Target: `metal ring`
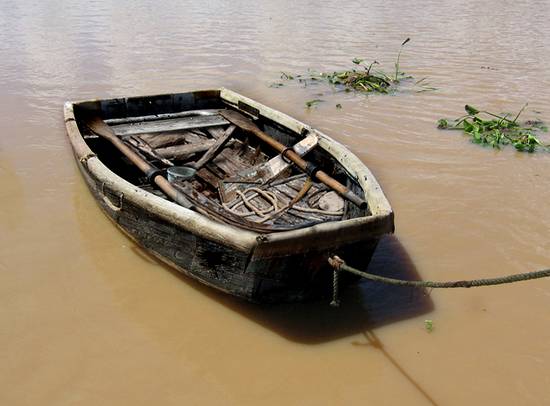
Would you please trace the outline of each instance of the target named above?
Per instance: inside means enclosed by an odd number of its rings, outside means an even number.
[[[288,163],[289,164],[293,164],[294,162],[289,158],[285,156],[285,153],[290,150],[294,152],[295,152],[293,148],[294,147],[285,147],[281,153],[281,156],[284,162]]]
[[[155,168],[154,167],[147,171],[146,176],[148,183],[153,184],[154,182],[155,177],[159,175],[163,175],[165,173],[165,169],[161,169]]]
[[[305,170],[305,171],[313,180],[315,177],[316,173],[320,170],[319,166],[316,165],[311,162],[307,162]]]

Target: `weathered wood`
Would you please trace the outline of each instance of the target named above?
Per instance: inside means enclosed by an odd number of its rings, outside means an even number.
[[[161,148],[187,143],[189,138],[188,136],[189,132],[171,132],[167,133],[140,134],[138,137],[149,144],[153,148]]]
[[[253,301],[269,302],[301,300],[321,292],[316,287],[330,289],[332,273],[327,264],[327,251],[343,256],[355,268],[365,268],[380,237],[393,231],[393,214],[373,176],[349,150],[324,135],[285,115],[226,89],[208,92],[197,92],[136,98],[131,103],[126,99],[91,101],[75,104],[67,103],[65,107],[65,124],[80,170],[102,209],[132,238],[149,252],[184,273],[220,290]],[[312,160],[325,165],[329,159],[341,174],[348,176],[348,188],[368,198],[373,213],[359,210],[349,211],[345,215],[353,214],[344,222],[325,222],[312,227],[299,228],[306,222],[289,214],[282,217],[280,227],[256,227],[252,233],[240,225],[240,219],[227,221],[224,213],[213,198],[202,197],[216,208],[215,213],[200,214],[153,195],[150,187],[140,188],[141,181],[126,176],[127,163],[117,157],[99,140],[83,141],[81,109],[88,108],[100,112],[102,117],[120,117],[126,114],[147,114],[147,108],[156,114],[175,111],[175,109],[219,108],[224,103],[234,108],[240,107],[259,118],[259,125],[272,136],[290,146],[308,129],[315,132],[320,138],[319,148],[314,151]],[[224,176],[221,170],[233,172],[241,161],[250,164],[251,150],[244,143],[235,148],[227,147],[203,169],[212,168],[213,180]],[[301,201],[315,205],[323,192],[313,193],[313,187]],[[296,194],[297,182],[290,182],[282,187],[291,196]],[[201,179],[186,183],[202,191]],[[204,193],[212,192],[212,188],[205,184]],[[362,265],[352,264],[357,259]],[[294,222],[298,228],[290,226]]]
[[[215,201],[207,198],[202,194],[193,189],[188,183],[175,183],[174,187],[180,191],[191,201],[196,203],[213,218],[227,223],[242,229],[264,233],[268,233],[276,231],[287,231],[293,229],[287,225],[275,226],[268,226],[258,223],[248,221],[226,210],[219,204]]]
[[[143,154],[148,157],[159,161],[163,163],[168,166],[173,166],[172,162],[157,154],[153,148],[149,144],[137,137],[129,137],[125,139],[129,144],[136,148]]]
[[[265,173],[264,178],[263,177],[264,182],[268,182],[280,175],[284,171],[292,165],[294,164],[287,159],[283,159],[282,155],[280,154],[273,158],[268,161],[265,165],[265,170],[262,171]],[[302,140],[294,145],[292,149],[296,154],[300,156],[304,156],[308,152],[312,150],[318,143],[318,137],[314,134],[310,134]]]
[[[206,128],[206,130],[213,138],[217,139],[221,137],[224,133],[224,128],[220,126],[221,127],[214,127]]]
[[[217,155],[227,143],[231,137],[236,128],[234,125],[230,125],[225,131],[223,135],[218,138],[214,143],[206,152],[193,166],[197,169],[201,168],[215,157],[218,156]]]
[[[207,183],[214,189],[217,189],[220,178],[209,168],[204,167],[197,171],[197,177],[198,177]]]
[[[97,115],[93,113],[86,113],[82,118],[85,125],[96,134],[111,142],[118,150],[145,174],[149,174],[155,171],[156,168],[143,159],[134,151],[115,135],[111,128]],[[183,206],[190,209],[194,206],[180,193],[162,176],[159,174],[152,176],[152,181],[167,195],[174,201]]]
[[[164,148],[160,148],[155,151],[163,157],[168,159],[179,160],[185,160],[189,158],[193,155],[200,152],[205,152],[214,145],[215,141],[213,140],[207,140],[200,144],[192,144],[178,145]]]
[[[333,221],[342,218],[343,211],[339,210],[331,210],[327,211],[319,208],[313,208],[308,205],[309,198],[320,191],[325,194],[327,190],[326,185],[315,183],[309,183],[304,176],[290,180],[286,183],[278,183],[267,187],[262,185],[261,190],[274,194],[277,201],[277,210],[272,210],[273,217],[259,215],[248,205],[253,204],[258,210],[265,211],[273,207],[273,204],[269,202],[256,191],[258,186],[246,184],[241,184],[240,192],[244,194],[249,203],[245,203],[242,195],[236,193],[231,200],[227,198],[226,193],[225,182],[220,182],[219,191],[222,201],[226,203],[226,207],[238,213],[252,221],[257,221],[267,224],[279,225],[283,224],[300,225],[317,223],[325,221]],[[252,187],[252,190],[247,190]]]
[[[186,135],[186,139],[188,143],[200,143],[205,141],[209,139],[209,138],[205,133],[201,131],[196,129],[193,129],[188,131]]]
[[[343,211],[345,203],[343,199],[337,194],[333,190],[323,195],[319,200],[318,204],[320,209],[328,211]]]
[[[225,176],[222,177],[222,179],[226,179],[227,177],[231,177],[248,166],[246,161],[245,161],[236,154],[234,148],[226,148],[213,160],[213,164],[223,172]]]
[[[135,123],[153,121],[176,118],[194,116],[199,116],[214,115],[219,114],[219,109],[212,109],[208,110],[195,110],[172,113],[167,113],[151,115],[132,117],[114,118],[105,120],[106,124],[113,125]]]
[[[246,132],[254,135],[274,149],[281,153],[303,171],[309,173],[311,163],[304,160],[296,153],[292,149],[288,150],[285,146],[261,130],[250,120],[237,111],[229,110],[220,112],[222,116]],[[346,187],[326,173],[321,170],[316,170],[313,176],[317,179],[322,182],[362,209],[367,207],[367,202],[361,197],[353,193]]]
[[[187,232],[137,205],[125,201],[122,209],[117,215],[117,222],[119,226],[149,252],[174,266],[181,272],[198,279],[204,283],[238,296],[249,298],[253,295],[255,276],[251,274],[245,274],[247,259],[246,253],[237,251],[226,246],[200,237],[191,232]]]
[[[270,182],[275,179],[291,167],[292,162],[285,160],[280,154],[267,161],[250,168],[245,169],[232,176],[236,179],[246,180],[251,182],[258,181],[265,184]],[[293,150],[299,155],[302,156],[313,149],[317,144],[318,138],[315,134],[311,134],[293,146]],[[237,190],[243,190],[243,184],[235,183],[225,188],[224,195],[227,199],[232,200],[235,196]],[[258,159],[261,154],[261,149],[259,145],[254,153],[257,155],[254,160]]]
[[[292,187],[288,184],[280,184],[274,187],[274,189],[280,192],[287,197],[289,201],[293,200],[296,196],[301,190],[302,186],[298,187]],[[316,221],[321,221],[326,218],[321,214],[304,213],[291,207],[287,213],[305,220]],[[307,192],[305,196],[301,199],[307,201],[308,197],[315,193],[318,187],[315,183]]]
[[[118,124],[110,126],[117,136],[134,135],[146,133],[176,131],[188,129],[199,128],[229,124],[224,118],[218,115],[212,116],[194,116],[177,118],[142,122],[126,124]]]
[[[268,161],[253,167],[249,168],[238,174],[236,176],[244,179],[255,180],[259,180],[263,183],[267,183],[279,176],[284,171],[288,169],[293,163],[287,159],[285,160],[280,153]],[[310,134],[292,147],[295,153],[300,156],[304,156],[308,152],[312,150],[318,143],[318,137],[314,134]],[[257,151],[260,151],[260,147],[257,147]]]

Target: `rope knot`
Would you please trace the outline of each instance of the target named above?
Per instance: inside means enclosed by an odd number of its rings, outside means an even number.
[[[335,255],[333,257],[329,257],[328,260],[329,263],[335,270],[340,271],[340,269],[342,265],[345,265],[345,261],[343,260],[339,257]]]

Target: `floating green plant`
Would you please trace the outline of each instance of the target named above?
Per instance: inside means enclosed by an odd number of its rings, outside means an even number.
[[[281,74],[280,78],[283,79],[289,80],[293,80],[295,78],[292,75],[285,72],[281,72]]]
[[[381,69],[372,69],[379,64],[376,60],[367,64],[364,59],[358,58],[353,58],[352,63],[363,69],[355,68],[349,70],[337,71],[330,73],[320,73],[317,77],[313,76],[309,79],[323,79],[332,85],[341,86],[345,89],[368,93],[372,92],[383,93],[385,94],[390,92],[394,86],[404,79],[412,79],[412,77],[407,75],[400,70],[400,58],[403,47],[411,40],[408,37],[401,45],[395,64],[395,72],[391,74],[387,73]]]
[[[467,114],[454,120],[451,125],[447,119],[440,119],[438,122],[438,128],[442,129],[457,130],[461,130],[470,137],[472,142],[483,145],[499,149],[503,145],[512,145],[519,151],[533,152],[538,149],[542,149],[549,150],[550,146],[542,143],[536,134],[542,131],[546,132],[548,129],[541,120],[530,120],[520,124],[518,119],[528,105],[526,103],[512,119],[510,114],[496,114],[486,111],[479,110],[469,105],[464,106]]]
[[[314,99],[312,100],[306,101],[305,104],[307,108],[315,107],[318,104],[324,101],[325,100],[319,99]]]
[[[424,326],[427,332],[431,333],[432,332],[434,327],[433,324],[433,320],[429,319],[425,319],[427,320],[424,320]]]
[[[394,72],[388,73],[381,69],[374,69],[375,66],[379,65],[378,61],[367,63],[361,58],[353,58],[352,63],[357,66],[349,70],[335,71],[331,73],[323,72],[318,72],[314,70],[308,69],[308,73],[304,75],[300,74],[294,75],[285,72],[281,72],[281,79],[286,80],[292,80],[296,79],[306,87],[313,82],[320,81],[324,81],[330,84],[341,88],[346,91],[356,91],[364,93],[369,93],[373,92],[385,94],[395,91],[398,84],[405,79],[413,79],[413,77],[400,70],[400,59],[403,48],[410,40],[408,37],[401,45],[394,66]],[[426,83],[426,77],[413,83],[418,88],[420,92],[432,90],[437,90]]]

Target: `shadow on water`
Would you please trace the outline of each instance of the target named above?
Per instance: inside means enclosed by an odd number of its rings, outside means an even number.
[[[406,287],[392,286],[365,280],[342,289],[340,293],[340,306],[336,308],[329,306],[330,298],[307,303],[300,303],[269,305],[252,304],[207,287],[162,264],[171,273],[219,303],[243,316],[289,340],[306,344],[319,344],[361,333],[367,330],[421,315],[432,311],[434,307],[432,300],[423,290]],[[390,277],[406,279],[420,279],[417,271],[409,256],[397,238],[393,236],[387,236],[381,240],[368,268],[368,272]],[[139,256],[148,256],[147,252],[135,247],[143,253]]]
[[[329,305],[329,299],[315,302],[277,305],[260,305],[249,303],[210,288],[182,274],[163,263],[132,242],[130,246],[133,252],[150,266],[159,266],[189,286],[225,307],[293,342],[315,345],[361,334],[365,339],[355,339],[351,343],[354,347],[377,350],[396,368],[398,372],[418,390],[430,404],[437,405],[433,399],[388,351],[372,330],[378,327],[421,315],[433,311],[434,305],[430,297],[423,291],[405,287],[391,286],[364,280],[359,283],[343,289],[340,296],[341,304],[337,309]],[[386,236],[380,242],[367,270],[369,272],[385,276],[414,280],[419,278],[418,272],[406,251],[395,236]],[[98,213],[89,214],[88,209],[94,205],[91,198],[85,199],[89,204],[83,204],[78,194],[75,194],[75,206],[78,212],[79,224],[88,231],[88,223],[93,221]],[[83,231],[83,236],[90,235]]]
[[[340,307],[334,308],[329,305],[331,298],[326,298],[313,302],[270,305],[253,304],[218,291],[182,274],[151,255],[132,241],[129,245],[134,253],[149,266],[160,266],[184,283],[225,307],[293,342],[308,344],[319,344],[358,334],[385,325],[421,315],[433,310],[434,306],[430,297],[422,290],[406,287],[392,286],[365,280],[340,288]],[[397,278],[415,280],[420,279],[417,271],[405,249],[395,236],[386,236],[380,242],[366,271],[376,274]],[[91,198],[86,198],[86,205],[82,202],[78,192],[74,194],[78,221],[84,231],[82,234],[85,240],[96,238],[89,233],[89,229],[97,226],[94,221],[99,213],[90,214],[88,209],[93,205]],[[97,253],[97,247],[90,243],[92,257]],[[79,192],[83,192],[84,186],[80,186]]]
[[[402,376],[408,380],[431,405],[437,405],[437,404],[427,391],[421,386],[413,378],[395,359],[386,349],[383,344],[376,335],[373,331],[368,330],[362,333],[366,341],[353,341],[352,345],[359,347],[367,347],[373,348],[381,352],[384,357],[397,369]]]

